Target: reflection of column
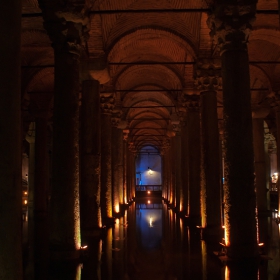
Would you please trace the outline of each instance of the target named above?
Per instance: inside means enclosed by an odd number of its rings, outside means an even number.
[[[254,163],[251,108],[250,91],[250,83],[248,53],[246,44],[251,27],[250,20],[254,18],[256,4],[250,6],[234,5],[219,5],[214,7],[214,13],[209,16],[208,23],[212,34],[218,43],[221,51],[222,67],[224,114],[224,136],[225,158],[225,183],[224,187],[225,201],[225,238],[228,256],[234,259],[247,257],[254,258],[259,255],[257,243],[256,216],[256,198],[254,184]]]
[[[101,213],[105,223],[107,219],[112,217],[112,164],[111,166],[112,160],[112,129],[111,118],[112,112],[114,105],[114,98],[113,94],[103,94],[102,92],[101,97],[101,157]]]
[[[188,163],[189,185],[189,215],[191,222],[195,225],[201,225],[201,205],[200,182],[200,161],[201,163],[200,154],[200,122],[199,105],[199,101],[200,97],[196,95],[186,96],[185,104],[187,107],[187,127],[188,141],[187,143],[189,152]]]
[[[1,209],[0,222],[1,226],[0,235],[0,246],[1,250],[0,265],[0,279],[22,279],[22,236],[21,232],[22,212],[21,163],[21,156],[22,152],[21,148],[22,142],[21,119],[21,71],[20,47],[21,29],[21,11],[22,5],[21,1],[1,1],[0,6],[1,25],[0,28],[2,40],[1,43],[0,85],[0,110],[1,114],[0,121],[1,132],[0,143],[1,164],[0,169],[0,205]]]
[[[80,145],[81,151],[80,155],[81,161],[80,199],[81,203],[81,224],[82,238],[88,235],[94,235],[94,231],[101,227],[100,191],[101,190],[100,173],[101,158],[100,153],[101,141],[100,137],[101,133],[100,116],[100,107],[99,84],[97,80],[88,79],[88,80],[83,81],[82,85],[81,120]]]
[[[206,220],[206,229],[204,233],[209,237],[215,238],[218,242],[222,238],[221,217],[221,191],[220,168],[219,136],[218,127],[217,106],[216,89],[218,89],[221,84],[220,73],[220,65],[218,61],[207,59],[200,59],[197,63],[196,80],[198,89],[200,90],[201,135],[202,144],[201,142],[202,153],[201,156],[202,161],[201,163],[202,171],[204,175],[204,179],[201,186],[202,192],[205,196],[202,200],[204,204],[203,208],[205,212]]]

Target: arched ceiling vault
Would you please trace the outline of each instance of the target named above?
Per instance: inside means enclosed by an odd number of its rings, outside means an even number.
[[[117,105],[115,110],[122,110],[122,123],[127,124],[125,128],[129,133],[130,144],[139,151],[146,145],[155,147],[159,151],[169,141],[169,137],[173,135],[172,128],[174,123],[178,124],[180,120],[179,112],[185,111],[183,101],[185,95],[200,94],[195,85],[194,74],[194,64],[199,57],[208,58],[214,55],[219,56],[209,35],[209,30],[206,22],[208,5],[213,1],[181,0],[125,0],[121,1],[111,0],[98,0],[91,2],[89,14],[89,37],[86,44],[87,55],[91,59],[104,59],[107,63],[110,80],[101,86],[101,92],[107,92],[115,95]],[[24,117],[30,120],[32,104],[41,104],[44,96],[50,101],[54,83],[54,55],[50,40],[46,31],[38,2],[34,0],[23,0],[22,35],[21,41],[22,47],[22,81],[23,101],[29,101],[23,105]],[[248,47],[252,95],[252,108],[258,108],[264,106],[269,107],[272,92],[280,92],[280,44],[279,15],[257,14],[249,40]],[[277,1],[258,0],[258,9],[267,10],[278,10]],[[221,122],[223,118],[223,100],[222,91],[218,91],[218,115]],[[75,0],[67,2],[75,4]]]

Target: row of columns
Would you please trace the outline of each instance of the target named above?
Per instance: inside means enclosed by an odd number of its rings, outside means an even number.
[[[172,174],[164,176],[164,198],[179,211],[182,200],[176,199],[179,191],[189,203],[183,203],[184,213],[191,218],[197,216],[196,223],[200,221],[207,234],[221,239],[221,227],[223,218],[225,226],[225,244],[228,256],[235,259],[247,257],[255,257],[259,256],[258,242],[267,236],[266,225],[261,225],[264,221],[261,217],[267,217],[267,189],[265,164],[263,119],[254,119],[254,126],[252,120],[249,68],[247,45],[248,36],[256,8],[254,4],[246,6],[246,14],[242,6],[231,6],[217,5],[208,19],[208,24],[212,35],[220,48],[223,95],[223,151],[220,148],[217,113],[217,102],[215,88],[219,84],[215,71],[215,67],[211,67],[212,74],[202,75],[205,81],[199,84],[204,87],[200,95],[200,112],[187,109],[188,141],[185,137],[185,128],[182,129],[181,145],[171,145],[171,149],[181,163],[182,169],[181,174],[188,174],[188,183],[184,177],[172,183],[167,183]],[[221,152],[223,152],[224,168],[224,181],[223,188],[221,188]],[[164,155],[164,167],[170,160],[170,156]],[[180,185],[183,181],[186,190],[182,191]],[[231,21],[233,15],[237,16],[235,22]],[[177,154],[178,149],[182,155],[180,159]],[[222,212],[222,193],[224,198]],[[200,170],[200,181],[198,177],[198,170]],[[182,146],[186,146],[183,153]],[[185,157],[189,159],[186,164]],[[203,72],[204,67],[199,73]]]

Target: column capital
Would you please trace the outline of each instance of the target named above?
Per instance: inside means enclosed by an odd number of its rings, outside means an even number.
[[[265,133],[264,136],[264,141],[267,146],[268,144],[268,153],[271,154],[275,154],[277,153],[277,149],[276,140],[274,136],[270,133]]]
[[[137,152],[137,150],[135,146],[134,142],[129,142],[128,144],[129,146],[128,147],[130,151],[134,154],[138,153]]]
[[[168,149],[169,149],[171,145],[170,144],[170,138],[166,137],[165,137],[162,142],[162,145],[160,151],[161,155],[164,155]]]
[[[116,127],[118,127],[121,120],[122,112],[123,114],[122,110],[118,109],[117,110],[113,110],[112,113],[111,121],[113,126]]]
[[[182,103],[182,105],[186,107],[188,112],[194,112],[199,111],[200,105],[200,96],[198,95],[193,94],[191,95],[184,94],[181,99]]]
[[[194,71],[195,85],[196,86],[198,90],[206,91],[213,90],[217,90],[222,88],[221,67],[221,63],[220,59],[209,59],[201,58],[197,60],[197,62],[194,67]]]
[[[87,4],[86,0],[77,2],[71,1],[59,1],[39,0],[39,5],[42,10],[44,21],[44,26],[47,31],[55,49],[62,50],[75,54],[80,54],[86,41],[89,37],[89,21],[88,12],[90,8]]]
[[[106,114],[112,114],[114,109],[115,103],[114,93],[100,93],[100,99],[101,113]]]
[[[219,4],[213,6],[212,12],[209,16],[207,20],[208,27],[211,29],[210,34],[213,38],[215,42],[220,48],[221,54],[225,51],[232,49],[246,49],[249,36],[255,16],[256,8],[256,3],[249,5],[241,5]]]
[[[129,133],[129,129],[124,129],[123,132],[123,140],[126,141],[128,140]]]

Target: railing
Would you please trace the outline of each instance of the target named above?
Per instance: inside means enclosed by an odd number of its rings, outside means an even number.
[[[136,191],[162,191],[162,185],[136,185]]]

